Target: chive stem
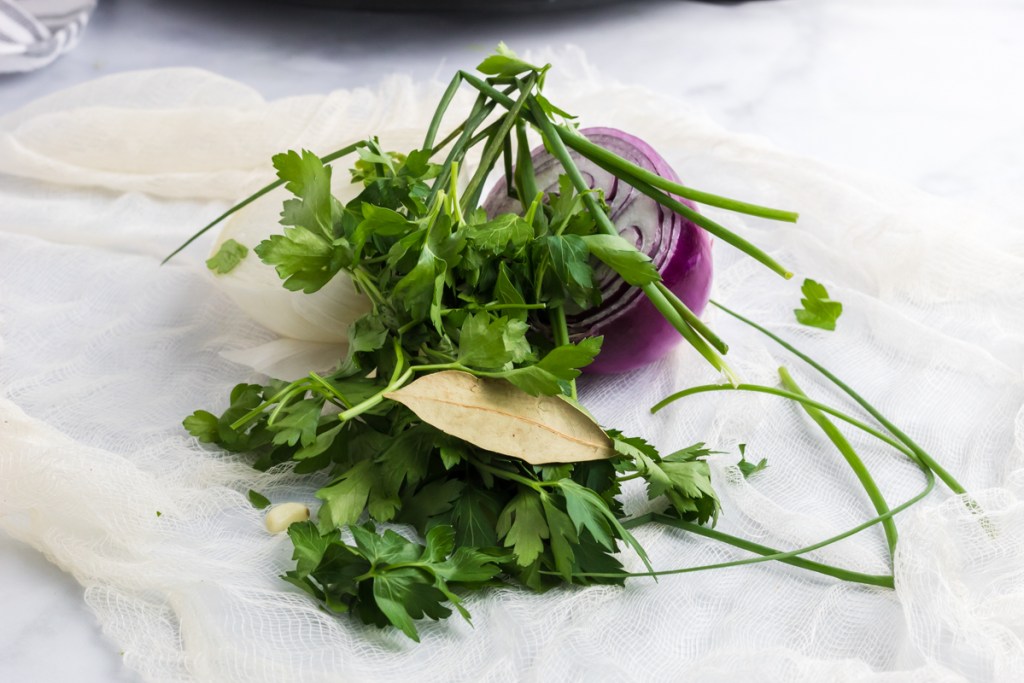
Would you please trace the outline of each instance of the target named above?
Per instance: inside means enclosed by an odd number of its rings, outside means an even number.
[[[712,299],[711,303],[729,315],[761,332],[811,366],[828,379],[836,386],[849,396],[891,433],[908,447],[922,463],[934,471],[938,478],[944,482],[948,488],[958,495],[966,493],[966,489],[948,472],[906,434],[898,428],[860,395],[831,372],[802,352],[765,328],[722,305]]]
[[[457,72],[453,77],[443,94],[429,124],[422,148],[426,150],[432,149],[436,135],[442,120],[449,106],[460,86],[462,82],[462,77],[461,72]]]
[[[224,220],[262,196],[283,185],[284,181],[279,179],[263,187],[245,199],[233,206],[195,233],[162,260],[161,265],[165,264],[190,245],[197,239]],[[320,158],[322,164],[328,164],[367,145],[367,141],[359,141]]]
[[[535,99],[531,97],[529,104],[553,155],[559,160],[576,190],[600,228],[609,235],[618,236],[618,231],[608,216],[601,208],[568,151],[554,130],[554,125],[546,116]],[[718,353],[693,331],[664,295],[652,284],[643,285],[641,289],[656,308],[679,332],[715,369],[722,373],[734,384],[738,382],[736,376]]]
[[[728,345],[722,340],[673,292],[663,282],[659,281],[655,285],[673,307],[693,330],[707,341],[717,350],[724,355],[728,352]]]
[[[889,510],[888,504],[873,478],[862,460],[845,437],[834,424],[819,409],[802,402],[803,408],[809,416],[824,432],[847,462],[865,490],[875,509],[879,514],[883,514]],[[890,558],[893,558],[898,537],[894,519],[890,518],[881,522],[886,537]],[[782,384],[790,392],[807,397],[792,377],[786,368],[781,367],[779,373]]]
[[[908,456],[921,467],[925,468],[926,464],[922,462],[909,446],[875,429],[863,422],[838,410],[820,402],[786,390],[761,385],[751,384],[725,385],[716,384],[695,386],[675,393],[664,399],[651,408],[651,412],[655,413],[676,401],[686,397],[702,393],[725,391],[741,391],[767,394],[789,399],[810,406],[850,424],[884,442]]]
[[[467,186],[465,193],[465,199],[471,203],[466,206],[476,206],[483,188],[484,181],[493,168],[503,148],[505,140],[515,122],[520,117],[520,113],[536,82],[536,76],[532,74],[522,86],[520,96],[510,110],[500,119],[499,123],[481,157],[480,164],[474,175]]]
[[[772,257],[752,243],[683,203],[623,170],[596,160],[591,160],[598,166],[612,173],[643,194],[702,228],[709,233],[745,253],[786,279],[792,278],[793,273],[779,263]]]
[[[571,148],[592,161],[600,160],[608,164],[624,169],[631,175],[658,189],[707,205],[725,209],[735,212],[785,222],[796,222],[800,215],[795,212],[771,208],[728,198],[694,189],[670,180],[637,165],[596,144],[569,128],[560,126],[559,132],[564,142]]]

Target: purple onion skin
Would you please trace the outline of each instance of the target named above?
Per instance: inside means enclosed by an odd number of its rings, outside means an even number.
[[[661,206],[572,151],[573,157],[587,181],[604,190],[613,222],[621,235],[651,257],[665,285],[697,315],[702,313],[709,299],[713,272],[710,236],[695,224]],[[588,373],[612,374],[630,371],[661,359],[683,340],[680,334],[658,311],[638,288],[626,286],[617,275],[605,271],[604,277],[598,276],[604,301],[600,306],[567,317],[571,340],[600,335],[604,336],[601,354],[585,369]],[[678,175],[655,150],[639,138],[613,128],[590,128],[579,131],[589,140],[664,178],[678,182]],[[539,187],[549,191],[556,188],[561,166],[541,146],[531,153]],[[484,205],[489,215],[521,210],[517,201],[506,195],[504,178],[491,191]],[[696,210],[689,200],[675,198]]]

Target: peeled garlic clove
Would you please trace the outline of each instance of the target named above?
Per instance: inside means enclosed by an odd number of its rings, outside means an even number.
[[[277,505],[271,508],[267,513],[265,517],[265,524],[268,531],[275,534],[285,532],[291,524],[308,520],[310,516],[309,508],[305,504],[294,502],[290,502]]]

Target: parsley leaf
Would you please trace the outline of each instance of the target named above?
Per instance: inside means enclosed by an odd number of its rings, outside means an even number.
[[[593,270],[589,263],[589,249],[581,236],[571,235],[550,235],[544,238],[544,242],[551,266],[569,296],[581,307],[586,307],[593,303],[597,293],[594,285]]]
[[[247,255],[249,250],[245,246],[233,239],[228,239],[221,245],[216,254],[206,261],[206,265],[208,269],[218,274],[225,274],[229,273],[242,262]]]
[[[507,251],[517,251],[522,249],[528,242],[534,238],[534,228],[521,217],[514,214],[503,214],[490,221],[480,224],[472,225],[467,228],[467,237],[474,245],[495,255],[499,255]]]
[[[532,395],[554,395],[562,392],[564,383],[576,379],[581,373],[580,369],[590,364],[599,353],[603,337],[589,337],[575,344],[562,345],[553,349],[537,363],[503,372],[501,376]]]
[[[219,443],[218,423],[219,421],[216,415],[204,410],[198,410],[183,420],[183,425],[188,432],[202,442],[207,443]]]
[[[476,588],[489,584],[500,571],[500,563],[509,559],[506,554],[488,552],[468,547],[455,547],[455,534],[451,527],[438,526],[428,531],[425,546],[407,539],[391,530],[379,534],[370,526],[350,526],[354,545],[344,543],[338,530],[323,532],[309,521],[290,525],[288,532],[295,549],[296,569],[287,573],[283,578],[318,598],[334,611],[353,611],[367,622],[382,626],[390,624],[399,628],[411,639],[418,641],[419,635],[414,622],[425,617],[437,620],[448,617],[452,612],[444,603],[450,601],[468,621],[469,615],[452,589],[453,585]]]
[[[533,563],[544,549],[544,539],[549,538],[549,529],[545,518],[540,495],[536,491],[524,490],[519,493],[507,504],[497,521],[496,529],[498,538],[504,538],[504,546],[513,548],[517,564],[524,567]]]
[[[325,237],[333,237],[332,233],[335,215],[340,215],[340,207],[331,194],[331,168],[324,165],[316,155],[308,150],[303,150],[301,154],[291,151],[273,156],[272,160],[279,178],[284,181],[286,189],[297,197],[288,200],[284,204],[281,221],[285,226],[300,226],[310,230],[319,229]]]
[[[532,348],[526,337],[528,326],[524,321],[505,317],[495,317],[485,311],[467,317],[460,330],[458,360],[462,365],[483,369],[503,368],[506,364],[524,362],[532,353]]]
[[[267,497],[254,490],[250,489],[247,494],[249,500],[253,507],[259,510],[263,510],[270,506],[271,502]]]
[[[454,501],[451,518],[459,546],[486,547],[496,546],[500,534],[496,531],[500,526],[498,520],[502,505],[501,500],[493,493],[473,485],[468,485],[461,496]]]
[[[351,253],[344,241],[335,244],[324,237],[303,227],[285,227],[283,235],[273,235],[256,246],[254,250],[263,262],[274,266],[285,287],[290,290],[311,293],[318,291],[344,267],[351,263]]]
[[[415,224],[399,213],[391,209],[363,202],[362,207],[363,219],[356,228],[352,240],[352,244],[356,258],[360,255],[367,240],[374,235],[385,237],[393,237],[402,236],[417,229]]]
[[[324,501],[319,513],[319,519],[322,526],[327,529],[331,529],[354,523],[358,520],[365,508],[375,481],[372,462],[363,460],[344,472],[336,482],[317,491],[316,497]]]
[[[282,411],[283,417],[277,420],[274,425],[275,433],[273,439],[274,444],[286,444],[293,446],[301,442],[302,446],[309,446],[314,443],[324,401],[315,399],[305,399],[286,406]]]
[[[831,331],[835,330],[837,320],[841,315],[843,308],[842,303],[831,300],[825,287],[812,279],[805,279],[801,291],[804,297],[800,300],[803,308],[794,310],[798,322],[804,325]]]
[[[739,444],[739,448],[741,455],[741,459],[737,464],[744,478],[748,478],[752,475],[767,468],[767,459],[763,458],[755,464],[747,460],[745,456],[746,448],[746,444]]]
[[[502,42],[497,45],[496,54],[487,57],[476,67],[479,72],[490,75],[503,76],[515,76],[530,71],[540,71],[541,69],[522,60]]]
[[[660,275],[647,255],[639,251],[623,237],[616,235],[597,234],[581,237],[591,254],[596,257],[617,273],[630,285],[640,286],[660,281]]]
[[[647,481],[648,496],[651,501],[663,495],[681,518],[702,524],[717,519],[719,503],[711,483],[710,470],[706,462],[697,459],[712,453],[700,442],[664,457],[650,444],[638,437],[626,437],[615,431],[609,431],[616,451],[633,460],[637,472]]]

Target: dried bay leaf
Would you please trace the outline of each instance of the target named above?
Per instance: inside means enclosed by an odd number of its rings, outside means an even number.
[[[406,406],[425,422],[451,435],[488,450],[521,459],[535,465],[607,459],[616,456],[612,442],[594,420],[569,403],[555,396],[532,396],[505,380],[482,378],[460,371],[443,371],[424,376],[396,391],[386,394],[387,398]]]

